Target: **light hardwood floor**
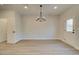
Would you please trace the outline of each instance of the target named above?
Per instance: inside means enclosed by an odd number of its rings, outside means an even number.
[[[19,43],[13,44],[9,44],[5,42],[0,43],[0,55],[78,55],[79,53],[79,51],[76,51],[75,49],[68,45],[58,40],[32,40],[34,41],[30,40],[25,40],[21,41],[17,42]]]

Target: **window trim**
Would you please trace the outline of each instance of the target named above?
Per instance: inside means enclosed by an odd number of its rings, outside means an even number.
[[[71,16],[70,18],[67,18],[65,22],[65,28],[66,32],[73,32],[74,26],[74,20]],[[72,30],[68,30],[67,27],[67,21],[70,20],[71,18],[73,23],[72,24]]]

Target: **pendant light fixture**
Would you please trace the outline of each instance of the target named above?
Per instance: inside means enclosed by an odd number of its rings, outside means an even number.
[[[43,10],[42,9],[43,5],[40,5],[40,15],[36,20],[36,21],[41,22],[46,21],[46,20],[43,15]]]

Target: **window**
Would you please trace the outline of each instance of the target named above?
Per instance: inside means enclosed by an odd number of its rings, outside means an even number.
[[[66,20],[66,31],[69,32],[73,32],[73,18],[68,18],[70,19]]]

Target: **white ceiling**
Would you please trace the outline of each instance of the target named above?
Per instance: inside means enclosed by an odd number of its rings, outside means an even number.
[[[24,8],[24,4],[18,4],[20,5],[16,4],[12,5],[14,4],[8,4],[6,5],[0,5],[0,9],[10,10],[14,10],[18,12],[23,15],[39,15],[40,9],[40,5],[38,4],[28,4],[28,8],[26,9]],[[69,8],[73,6],[70,4],[43,4],[43,14],[46,15],[59,15],[65,11]],[[53,9],[54,5],[55,6],[59,7],[57,9]]]

